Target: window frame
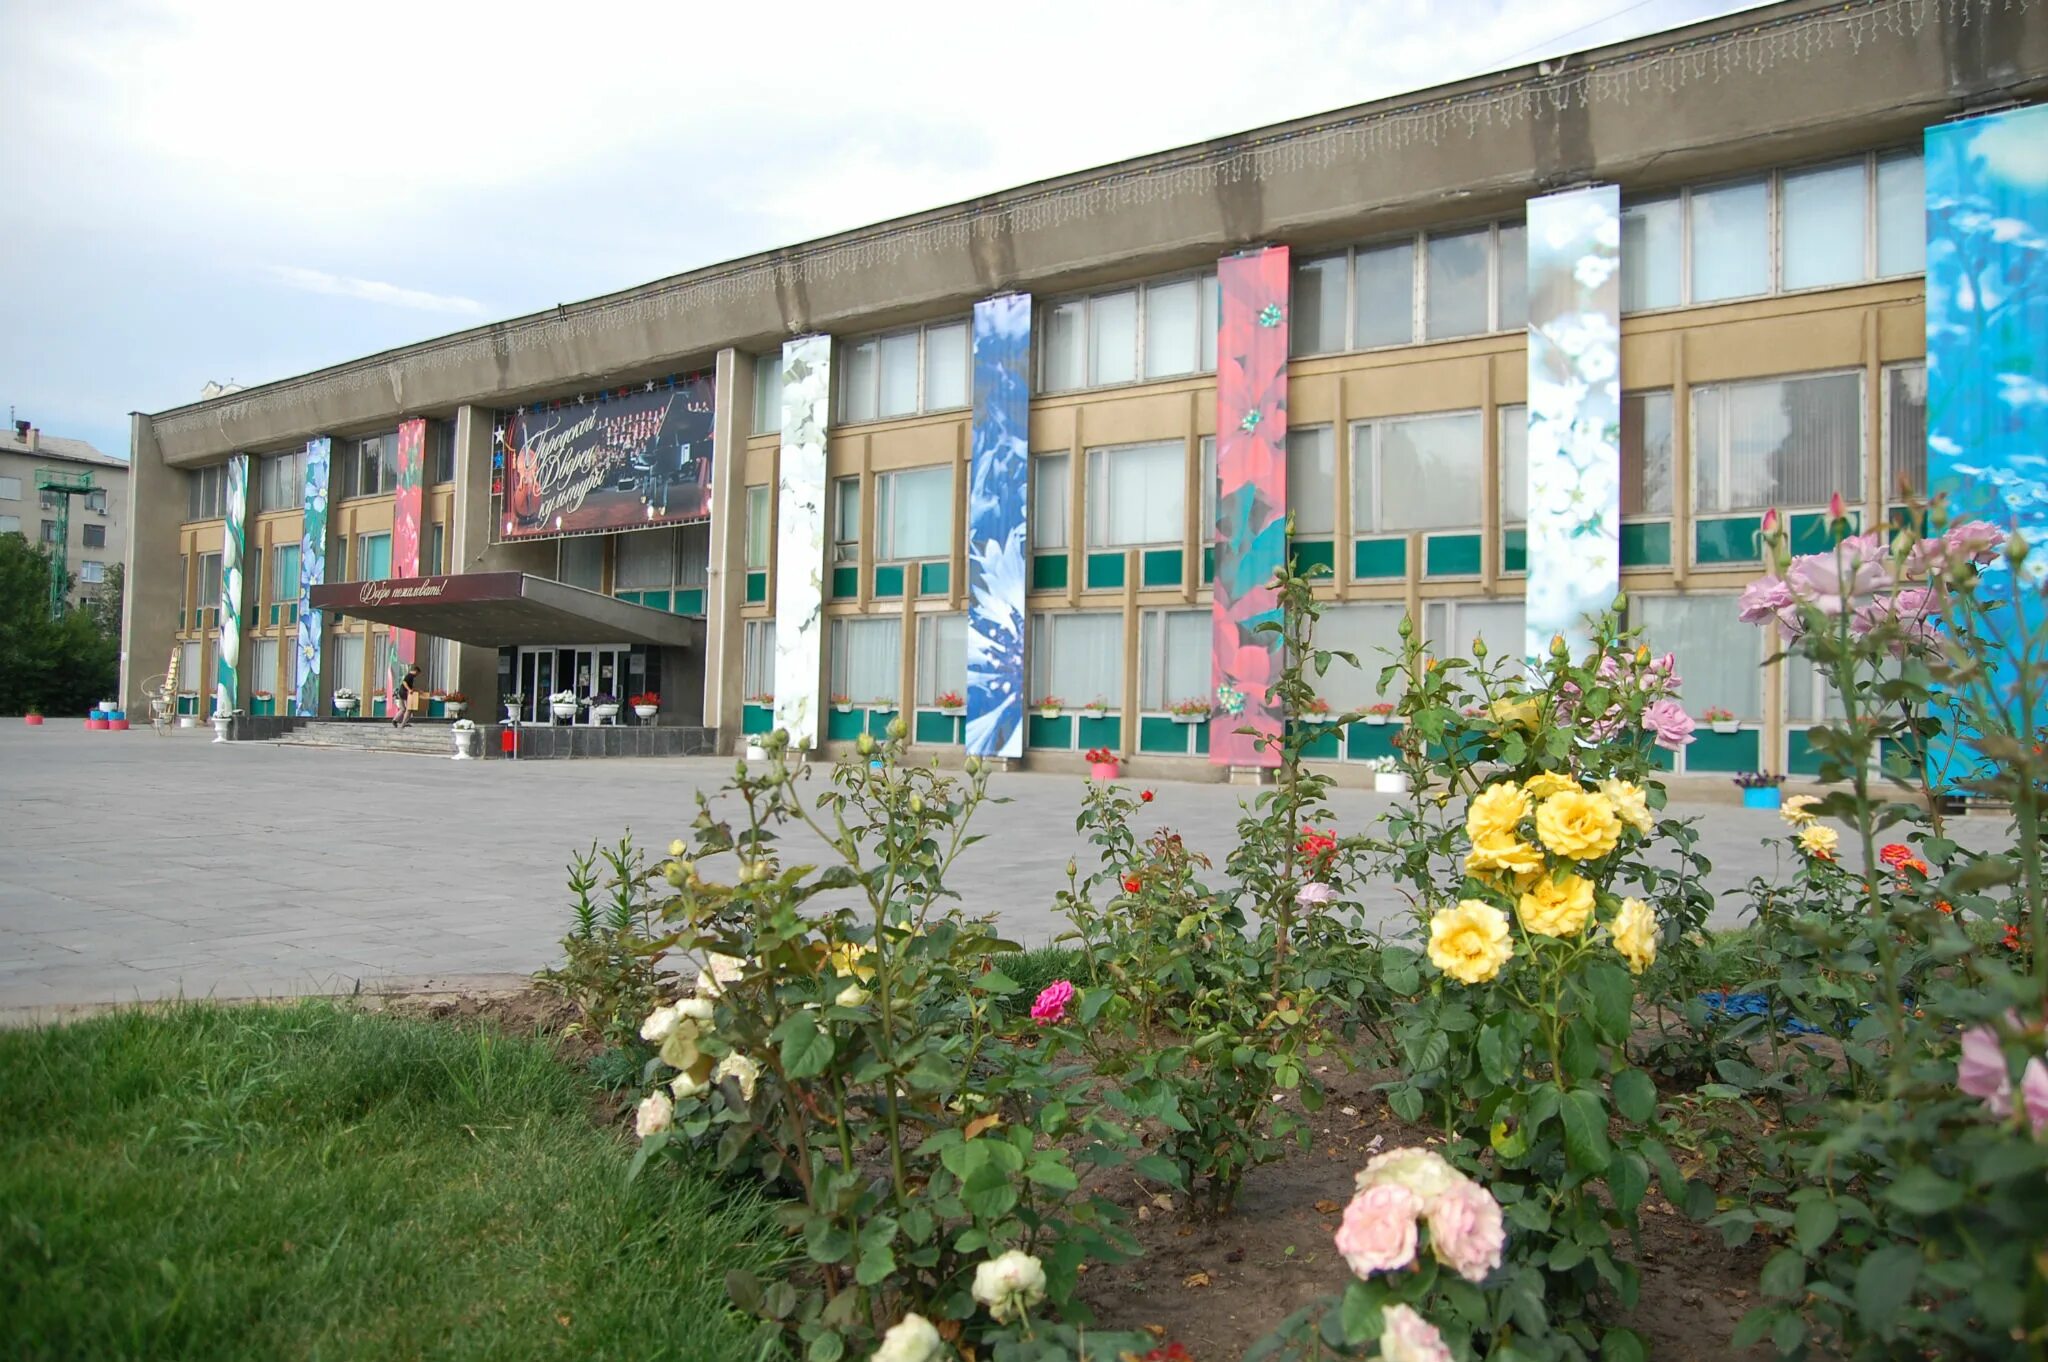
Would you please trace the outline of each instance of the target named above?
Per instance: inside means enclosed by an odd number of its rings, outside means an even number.
[[[1480,532],[1484,528],[1485,516],[1483,485],[1485,466],[1484,450],[1486,410],[1484,406],[1355,418],[1346,422],[1347,456],[1350,460],[1351,537],[1354,542],[1359,538]],[[1386,426],[1397,423],[1468,415],[1478,419],[1479,466],[1472,485],[1479,493],[1477,510],[1470,524],[1399,528],[1387,528],[1379,523],[1386,501],[1382,494],[1382,460],[1381,433]],[[1358,429],[1369,425],[1374,430],[1370,484],[1372,525],[1361,524],[1357,515],[1358,461]]]
[[[782,357],[779,351],[754,355],[753,423],[749,438],[780,434],[780,402],[782,382]]]
[[[875,563],[896,564],[949,560],[956,539],[955,504],[959,480],[955,463],[947,462],[886,470],[875,473]],[[894,479],[907,476],[931,477],[942,474],[946,485],[946,512],[948,528],[941,552],[911,555],[896,554],[894,526],[890,522],[896,503]]]
[[[1904,371],[1919,370],[1922,376],[1922,410],[1926,405],[1926,363],[1925,358],[1890,362],[1880,366],[1879,450],[1881,506],[1906,504],[1898,492],[1898,477],[1892,461],[1893,450],[1892,441],[1894,418],[1893,388],[1895,375]],[[1925,424],[1923,419],[1921,451],[1922,481],[1926,481],[1927,456],[1925,442]],[[1913,492],[1924,499],[1928,496],[1928,489],[1923,485]]]
[[[1857,472],[1858,484],[1855,496],[1844,498],[1859,507],[1867,494],[1868,408],[1867,375],[1864,366],[1854,365],[1689,385],[1687,395],[1687,438],[1692,467],[1692,485],[1680,489],[1676,484],[1674,459],[1673,505],[1683,496],[1694,520],[1759,515],[1773,509],[1784,512],[1817,510],[1827,502],[1794,502],[1775,499],[1769,506],[1741,507],[1705,507],[1699,493],[1699,478],[1707,453],[1701,444],[1701,392],[1836,377],[1854,377],[1857,381],[1857,437],[1852,465]],[[1724,430],[1723,448],[1713,452],[1718,461],[1717,485],[1725,489],[1729,485],[1731,469]]]
[[[830,479],[830,524],[828,528],[831,536],[832,561],[833,565],[847,565],[859,563],[864,502],[862,494],[862,476],[848,475]],[[851,486],[852,522],[850,533],[846,522],[847,490]]]
[[[1206,668],[1209,660],[1210,633],[1213,629],[1208,610],[1199,606],[1151,606],[1138,611],[1137,681],[1137,705],[1139,714],[1156,715],[1168,713],[1171,705],[1182,699],[1194,698],[1207,692],[1206,684],[1187,694],[1170,694],[1166,684],[1166,672],[1169,665],[1168,641],[1169,635],[1168,616],[1190,616],[1202,638],[1202,668]]]
[[[0,500],[15,501],[23,501],[23,482],[21,478],[16,476],[0,476]]]
[[[1073,459],[1071,449],[1029,454],[1027,478],[1027,516],[1029,524],[1029,547],[1032,552],[1049,554],[1068,552],[1073,548],[1072,503],[1072,473]],[[1062,493],[1056,516],[1039,514],[1039,501],[1043,490],[1041,471],[1046,463],[1059,464]],[[1055,526],[1059,529],[1059,542],[1055,544],[1040,542],[1043,528]]]
[[[269,570],[270,604],[296,603],[300,599],[299,560],[302,544],[298,542],[279,542],[271,546]],[[292,556],[292,570],[288,575],[283,571],[284,559],[287,552]],[[287,583],[289,594],[280,594],[279,586]]]
[[[384,580],[389,579],[392,531],[360,531],[355,537],[353,566],[355,570],[354,581]],[[386,561],[386,570],[383,576],[374,578],[367,576],[369,549],[372,541],[382,538],[385,542],[384,554]]]
[[[1500,260],[1502,228],[1522,228],[1526,234],[1526,215],[1497,217],[1437,225],[1408,232],[1365,239],[1334,251],[1317,252],[1311,259],[1343,258],[1344,264],[1342,343],[1335,349],[1295,351],[1290,336],[1290,360],[1384,351],[1410,346],[1433,345],[1527,330],[1527,281],[1525,272],[1523,320],[1504,325]],[[1434,337],[1428,335],[1428,246],[1431,239],[1464,235],[1479,231],[1486,233],[1486,329]],[[1397,246],[1409,248],[1409,324],[1408,339],[1360,346],[1358,331],[1358,256]],[[1290,268],[1290,309],[1293,273]]]
[[[967,410],[972,403],[972,317],[952,316],[918,324],[855,335],[835,343],[835,349],[843,345],[847,359],[833,365],[834,412],[837,423],[843,426],[912,419],[937,413]],[[966,357],[967,391],[963,402],[933,407],[928,390],[928,332],[962,326]],[[916,401],[910,411],[884,414],[881,409],[883,374],[880,349],[884,342],[908,335],[916,337],[915,370]],[[874,346],[872,415],[849,415],[848,397],[852,372],[851,352],[868,344]]]
[[[89,549],[94,548],[104,549],[107,545],[105,524],[86,523],[81,525],[81,547]]]
[[[773,516],[772,485],[767,483],[748,484],[745,490],[743,565],[749,571],[765,570],[773,556]],[[760,538],[759,561],[756,561],[755,542],[757,530]],[[674,575],[676,554],[672,549],[670,576]]]
[[[1185,541],[1185,489],[1187,452],[1185,436],[1092,446],[1083,450],[1083,503],[1080,530],[1081,545],[1085,553],[1121,553],[1126,551],[1181,547]],[[1118,455],[1139,451],[1160,451],[1176,448],[1180,463],[1179,480],[1174,487],[1180,498],[1180,526],[1171,537],[1153,540],[1095,543],[1093,533],[1097,512],[1093,488],[1096,481],[1096,460],[1101,456],[1106,470],[1110,460]],[[1101,513],[1106,519],[1112,508],[1105,504]],[[1110,481],[1105,470],[1104,483]]]
[[[1215,267],[1178,271],[1087,291],[1047,298],[1036,305],[1034,320],[1033,395],[1050,395],[1125,388],[1201,377],[1216,372],[1215,326],[1207,323],[1220,316],[1220,288]],[[1194,368],[1154,374],[1147,372],[1150,291],[1192,282],[1195,291]],[[1132,336],[1132,379],[1094,382],[1094,305],[1096,298],[1128,294],[1135,297],[1135,320]],[[1078,384],[1054,386],[1049,377],[1052,346],[1036,338],[1050,335],[1049,318],[1053,310],[1077,305]]]

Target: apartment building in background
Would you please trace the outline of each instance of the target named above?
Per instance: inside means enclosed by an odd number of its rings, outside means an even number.
[[[128,539],[128,465],[125,460],[105,454],[86,441],[46,435],[26,421],[0,429],[0,533],[19,533],[31,541],[53,547],[68,518],[67,560],[73,583],[69,599],[74,603],[98,589],[114,566],[124,562]],[[38,479],[44,470],[91,478],[91,490],[70,497],[68,516],[61,514],[60,493],[38,490]]]

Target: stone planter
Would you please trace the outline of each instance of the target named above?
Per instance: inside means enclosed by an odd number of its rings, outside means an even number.
[[[454,760],[465,760],[474,759],[477,740],[476,729],[466,729],[456,728],[451,730]]]
[[[551,704],[551,712],[555,720],[559,722],[574,722],[577,714],[578,706],[572,702]]]
[[[466,711],[468,702],[443,702],[445,716],[451,719],[460,719]]]
[[[634,712],[641,721],[652,721],[658,714],[658,706],[642,704],[633,706]]]
[[[616,722],[621,706],[617,704],[608,705],[594,705],[591,709],[591,716],[594,722],[607,723]]]
[[[1708,725],[1713,733],[1724,735],[1736,734],[1740,729],[1739,721],[1730,720],[1724,721],[1717,720]]]
[[[1363,723],[1374,726],[1384,726],[1388,724],[1390,716],[1378,714],[1368,714],[1363,717]]]
[[[1091,778],[1099,782],[1110,782],[1118,779],[1119,769],[1119,764],[1115,762],[1092,763],[1090,767]]]
[[[29,726],[43,726],[45,721],[44,716],[37,714],[24,715],[24,723]]]
[[[1405,773],[1395,772],[1375,772],[1373,789],[1378,793],[1395,794],[1406,794],[1409,790],[1409,778]]]

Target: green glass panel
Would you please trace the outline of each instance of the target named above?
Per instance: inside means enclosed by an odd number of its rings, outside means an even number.
[[[948,591],[950,565],[946,562],[926,562],[919,565],[919,595],[943,595]]]
[[[835,741],[853,741],[864,731],[866,713],[858,708],[844,712],[834,708],[827,711],[825,737]]]
[[[1686,749],[1686,767],[1689,772],[1734,772],[1759,770],[1760,732],[1753,729],[1743,729],[1731,734],[1719,734],[1703,727],[1696,731],[1694,741]]]
[[[1393,724],[1371,725],[1360,721],[1349,725],[1346,748],[1346,756],[1354,760],[1370,760],[1394,755],[1393,738],[1400,733],[1401,727]]]
[[[1122,588],[1125,580],[1125,561],[1122,552],[1088,554],[1086,561],[1085,587],[1091,590]]]
[[[1620,528],[1620,562],[1624,568],[1667,567],[1671,564],[1671,525],[1667,522],[1649,523],[1624,523]]]
[[[773,711],[771,706],[749,704],[743,706],[742,732],[749,735],[770,733],[773,729]]]
[[[1353,576],[1360,580],[1398,578],[1406,577],[1406,541],[1399,539],[1360,540],[1355,544]]]
[[[832,569],[830,587],[831,596],[836,599],[851,599],[858,595],[858,568],[851,566],[839,566]]]
[[[1758,560],[1757,536],[1761,527],[1760,517],[1736,517],[1727,519],[1701,520],[1695,523],[1695,563],[1702,566],[1721,564],[1753,563]]]
[[[891,709],[870,709],[865,711],[867,718],[867,731],[878,740],[886,737],[889,725],[899,717],[898,711]]]
[[[1140,716],[1139,747],[1140,752],[1167,755],[1185,755],[1189,749],[1189,729],[1198,725],[1182,724],[1172,719],[1155,716]]]
[[[642,596],[641,603],[646,606],[666,612],[670,609],[671,593],[667,591],[649,591]]]
[[[638,591],[619,591],[615,593],[615,598],[625,603],[642,604],[642,593]]]
[[[873,593],[876,598],[901,598],[904,588],[904,568],[900,565],[878,565],[874,570],[874,588]]]
[[[1510,529],[1503,532],[1502,571],[1509,573],[1525,573],[1527,569],[1526,531],[1522,529]]]
[[[765,602],[767,598],[767,571],[753,571],[746,574],[745,591],[745,600],[748,604]]]
[[[1034,555],[1032,560],[1031,585],[1032,590],[1062,590],[1067,586],[1069,561],[1068,555],[1064,553]]]
[[[672,608],[674,613],[701,617],[704,613],[704,590],[699,588],[677,590],[674,594]]]
[[[1202,553],[1202,580],[1205,584],[1213,582],[1215,551],[1213,546],[1206,546]]]
[[[1787,733],[1787,769],[1789,773],[1812,776],[1820,774],[1821,753],[1810,744],[1805,730],[1793,730]]]
[[[922,744],[950,744],[956,741],[954,716],[947,712],[935,710],[918,710],[915,721],[915,741]]]
[[[1481,538],[1478,534],[1430,536],[1425,543],[1425,577],[1478,575],[1482,560]]]
[[[1106,747],[1114,750],[1120,747],[1121,723],[1120,717],[1111,716],[1102,718],[1079,718],[1076,746],[1082,748]]]
[[[1306,576],[1317,568],[1325,569],[1327,573],[1334,573],[1335,547],[1332,541],[1290,541],[1290,551],[1297,572]]]
[[[1070,715],[1050,719],[1034,714],[1028,718],[1027,742],[1030,747],[1072,748],[1072,726],[1075,721]]]
[[[1142,585],[1148,587],[1166,587],[1179,586],[1182,581],[1184,560],[1182,551],[1177,549],[1146,550],[1142,556]]]
[[[1341,726],[1333,724],[1323,725],[1304,725],[1311,735],[1302,749],[1303,758],[1334,760],[1340,756],[1341,742]]]
[[[1209,735],[1210,723],[1206,720],[1193,726],[1195,730],[1195,752],[1199,755],[1206,756],[1209,752]]]
[[[1831,550],[1836,540],[1829,528],[1829,518],[1824,512],[1790,515],[1790,550],[1795,556],[1827,552]],[[1851,511],[1847,517],[1851,533],[1856,533],[1860,526],[1860,515]]]

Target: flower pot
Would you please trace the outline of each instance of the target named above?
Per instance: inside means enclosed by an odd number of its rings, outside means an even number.
[[[1335,722],[1335,716],[1330,714],[1305,714],[1300,717],[1300,722],[1307,725],[1327,725]]]
[[[1108,711],[1104,709],[1088,708],[1081,711],[1082,717],[1094,720],[1099,720],[1107,717]]]
[[[1118,777],[1119,771],[1119,763],[1110,762],[1106,763],[1092,763],[1090,767],[1090,774],[1092,779],[1102,782],[1114,781]]]
[[[750,742],[746,745],[745,754],[747,761],[765,761],[767,757],[766,749],[757,743]]]
[[[124,717],[111,720],[107,724],[111,731],[128,731],[130,726],[128,721]]]
[[[835,713],[843,714],[847,714],[852,712],[853,707],[850,703],[844,704],[835,703],[832,707]]]
[[[214,743],[226,743],[229,739],[229,734],[232,721],[231,716],[224,714],[216,714],[211,721],[215,732]],[[102,720],[98,722],[98,727],[106,727],[108,721]]]
[[[1048,720],[1057,720],[1063,716],[1063,710],[1056,708],[1043,708],[1037,711],[1039,717]]]
[[[1739,722],[1733,720],[1721,721],[1717,720],[1710,724],[1711,731],[1717,734],[1728,735],[1737,733],[1739,729]]]
[[[453,747],[453,759],[458,760],[474,759],[477,740],[476,729],[451,729]]]
[[[520,717],[520,707],[516,704],[507,703],[503,707],[506,722],[517,723]]]
[[[594,721],[602,723],[615,721],[622,707],[617,704],[593,705],[591,709],[591,716]]]
[[[654,705],[640,704],[633,707],[637,717],[644,721],[654,719],[658,713],[658,706]]]
[[[1389,721],[1389,716],[1377,714],[1367,714],[1363,720],[1366,724],[1374,726],[1385,726]]]
[[[1393,772],[1375,772],[1373,789],[1378,793],[1397,794],[1405,794],[1410,790],[1409,778],[1405,773]]]
[[[39,714],[24,715],[24,722],[29,726],[41,726],[45,723],[44,716]]]
[[[960,707],[942,707],[939,712],[949,719],[961,717],[964,713],[964,708]]]
[[[1205,722],[1209,716],[1205,713],[1184,714],[1176,713],[1170,716],[1174,723],[1190,725]]]
[[[1778,786],[1743,788],[1743,806],[1748,808],[1767,809],[1779,809],[1782,805],[1782,792]]]
[[[467,702],[444,702],[444,710],[445,716],[451,719],[460,719],[464,714],[467,707]]]
[[[551,712],[555,720],[573,722],[577,713],[578,706],[572,702],[570,703],[559,703],[551,705]]]

